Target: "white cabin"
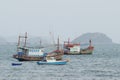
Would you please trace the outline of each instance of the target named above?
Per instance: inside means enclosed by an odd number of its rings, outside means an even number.
[[[74,47],[70,47],[70,53],[79,53],[80,51],[80,46],[72,46]]]
[[[44,49],[28,49],[27,54],[29,56],[43,56],[44,54]]]

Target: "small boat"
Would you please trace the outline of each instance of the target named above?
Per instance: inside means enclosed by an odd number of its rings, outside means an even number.
[[[12,66],[22,65],[22,63],[18,63],[20,62],[16,63],[12,63]]]
[[[63,60],[55,61],[57,60],[53,57],[46,57],[46,60],[40,61],[37,62],[38,65],[44,65],[42,64],[53,65],[64,65],[69,61],[67,60]]]

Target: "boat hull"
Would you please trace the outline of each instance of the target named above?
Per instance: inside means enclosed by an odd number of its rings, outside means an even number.
[[[44,59],[44,57],[40,56],[42,57],[35,57],[24,55],[20,56],[16,54],[17,55],[13,55],[13,58],[17,59],[19,61],[40,61]],[[61,60],[63,55],[59,55],[58,54],[54,55],[47,55],[50,56],[54,56],[56,60]]]
[[[43,60],[43,57],[37,57],[27,56],[25,55],[19,56],[16,54],[17,55],[13,55],[13,58],[17,59],[19,61],[38,61]]]

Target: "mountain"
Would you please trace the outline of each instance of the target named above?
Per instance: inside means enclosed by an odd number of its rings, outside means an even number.
[[[96,32],[97,33],[86,33],[78,37],[71,42],[76,43],[84,43],[82,44],[87,43],[89,43],[89,40],[92,40],[92,43],[95,44],[112,44],[113,43],[111,38],[110,38],[106,35],[105,34]]]

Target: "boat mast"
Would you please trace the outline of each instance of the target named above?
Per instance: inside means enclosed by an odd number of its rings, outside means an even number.
[[[25,35],[24,39],[25,37],[25,42],[24,47],[26,47],[27,36],[27,32],[26,31]]]
[[[20,35],[18,38],[18,47],[20,44]]]
[[[54,34],[51,32],[49,32],[51,36],[53,43],[54,47],[55,45]]]
[[[19,34],[18,40],[17,51],[18,52],[19,51],[18,47],[20,46],[20,36]]]
[[[21,36],[19,35],[18,39],[17,52],[18,52],[20,47],[26,47],[27,36],[27,32],[26,31],[25,36]],[[25,42],[23,46],[20,46],[21,40],[21,38],[24,38],[25,40]]]
[[[91,41],[90,39],[89,42],[90,43],[89,46],[91,47],[92,46]]]
[[[57,44],[57,50],[59,50],[59,36],[57,42],[58,46]]]
[[[40,48],[42,48],[42,42],[40,38]]]
[[[70,38],[68,38],[68,46],[70,42]]]

